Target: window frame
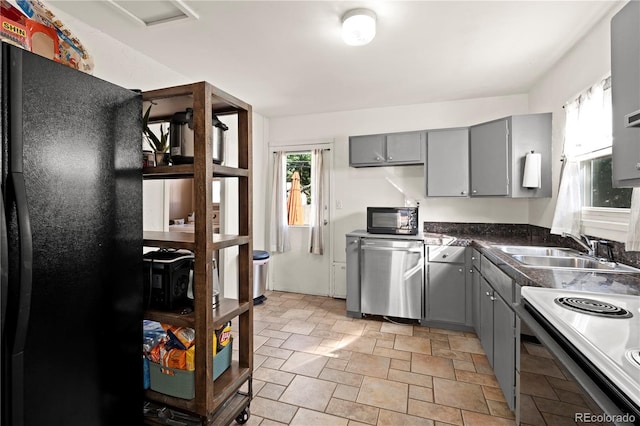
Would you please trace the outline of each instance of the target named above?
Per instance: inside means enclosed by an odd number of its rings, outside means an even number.
[[[584,234],[621,242],[625,242],[630,218],[630,208],[621,208],[591,207],[583,205],[581,209],[581,230]],[[580,156],[575,159],[580,163],[582,172],[582,162],[605,156],[612,154],[612,147],[601,149]],[[581,186],[580,190],[584,199],[586,199],[586,194],[585,173],[581,174]]]

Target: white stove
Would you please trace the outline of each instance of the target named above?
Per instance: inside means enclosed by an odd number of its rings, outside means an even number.
[[[564,338],[638,407],[640,407],[640,296],[597,293],[558,289],[531,287],[522,287],[521,296],[532,307]]]

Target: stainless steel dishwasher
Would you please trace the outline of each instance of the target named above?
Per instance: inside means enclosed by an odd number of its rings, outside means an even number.
[[[422,319],[422,306],[424,283],[424,246],[422,241],[389,239],[363,238],[360,246],[361,290],[361,313],[413,319]]]

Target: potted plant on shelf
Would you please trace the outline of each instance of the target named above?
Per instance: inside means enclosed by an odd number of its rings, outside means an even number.
[[[169,142],[168,138],[169,132],[169,127],[165,133],[162,123],[160,126],[160,138],[158,138],[154,132],[149,128],[149,119],[151,107],[151,104],[146,111],[143,120],[143,134],[148,143],[155,153],[156,162],[156,166],[169,165]]]

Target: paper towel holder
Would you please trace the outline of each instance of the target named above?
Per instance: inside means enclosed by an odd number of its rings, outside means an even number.
[[[529,152],[531,153],[527,153],[524,159],[523,172],[522,186],[527,189],[534,190],[541,188],[541,155],[539,154],[536,155],[536,161],[532,161],[535,153],[534,149]],[[528,157],[531,155],[531,159]]]

